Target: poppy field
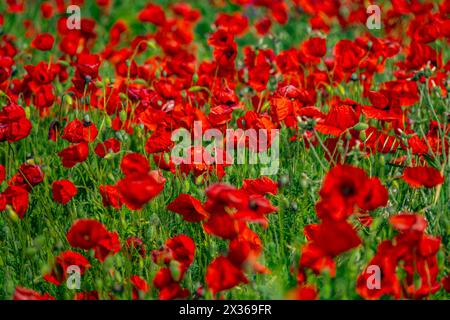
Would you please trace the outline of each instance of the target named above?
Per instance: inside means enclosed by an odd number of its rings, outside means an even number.
[[[450,1],[412,0],[373,1],[357,0],[215,0],[189,1],[47,0],[43,1],[1,0],[0,5],[0,299],[5,300],[201,300],[222,299],[271,300],[275,299],[324,300],[420,299],[447,300],[450,296]]]

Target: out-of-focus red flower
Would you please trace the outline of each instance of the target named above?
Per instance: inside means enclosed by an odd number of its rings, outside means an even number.
[[[150,3],[146,5],[146,7],[139,13],[138,18],[138,20],[142,22],[149,22],[156,25],[157,26],[163,26],[166,22],[166,18],[165,13],[162,7],[158,5]]]
[[[5,168],[4,166],[0,164],[0,185],[5,179],[6,175]]]
[[[54,300],[56,299],[47,293],[43,294],[39,294],[39,293],[31,289],[26,288],[18,286],[14,289],[13,300]]]
[[[183,216],[183,220],[190,222],[198,222],[203,220],[207,218],[208,214],[199,200],[187,194],[181,194],[167,206],[167,209]]]
[[[153,283],[156,288],[160,290],[159,295],[159,300],[164,300],[183,299],[189,296],[189,290],[182,288],[179,283],[173,279],[172,274],[170,268],[163,268],[158,271],[153,280]]]
[[[127,207],[133,210],[139,210],[148,202],[157,195],[164,189],[165,179],[158,171],[154,170],[149,173],[141,174],[138,173],[126,176],[126,177],[118,181],[117,188],[121,196],[123,201]]]
[[[67,168],[71,168],[75,166],[77,164],[83,162],[87,159],[89,152],[88,144],[86,142],[83,142],[70,146],[66,148],[60,152],[58,154],[62,161],[62,165]]]
[[[43,2],[40,7],[41,12],[44,18],[47,19],[51,18],[53,15],[53,9],[52,5],[48,2]]]
[[[402,178],[412,187],[421,187],[423,186],[427,188],[431,188],[444,183],[444,178],[441,174],[438,169],[432,167],[424,166],[419,166],[417,167],[409,167],[404,170]]]
[[[52,49],[54,43],[54,39],[52,35],[48,33],[41,33],[36,36],[32,42],[31,45],[35,48],[42,51],[48,51]]]
[[[337,165],[328,172],[324,180],[320,193],[322,200],[316,204],[317,215],[323,219],[328,218],[336,220],[341,220],[346,218],[355,212],[353,211],[358,207],[365,210],[371,210],[386,205],[388,200],[388,194],[386,189],[377,178],[368,178],[366,174],[362,169],[348,165]]]
[[[148,173],[150,169],[150,165],[146,157],[138,153],[130,153],[126,155],[125,155],[122,160],[120,166],[120,167],[122,171],[126,176],[131,175],[138,174],[142,174],[144,175]]]
[[[266,17],[261,18],[263,19],[258,20],[255,24],[255,29],[256,29],[258,34],[263,35],[267,34],[270,30],[272,23],[270,19]]]
[[[144,258],[146,254],[146,249],[145,245],[141,239],[137,237],[129,237],[126,241],[126,245],[129,251],[130,249],[130,251],[134,250],[139,253],[140,256]]]
[[[130,281],[133,287],[132,292],[132,300],[136,300],[140,299],[140,294],[144,294],[148,292],[149,288],[148,284],[145,280],[140,277],[136,275],[132,275],[134,276],[131,276]]]
[[[317,291],[317,290],[314,286],[310,285],[302,285],[289,291],[287,295],[287,298],[293,300],[316,300],[318,296]]]
[[[228,290],[242,283],[248,283],[248,280],[240,268],[236,267],[229,259],[223,256],[221,256],[214,259],[207,268],[206,275],[206,282],[208,286],[211,290],[213,294],[226,290]]]
[[[44,275],[44,279],[49,282],[59,286],[67,279],[68,272],[68,268],[72,266],[78,266],[80,270],[80,274],[83,275],[86,269],[90,268],[89,261],[82,255],[76,252],[68,250],[61,253],[56,259],[55,263],[52,268],[51,272]]]
[[[74,300],[99,300],[99,295],[97,291],[95,290],[91,291],[85,292],[77,292],[75,295]]]
[[[64,205],[68,203],[77,193],[78,191],[75,185],[69,180],[62,179],[64,180],[60,180],[53,182],[52,187],[52,194],[54,201]]]
[[[117,209],[121,208],[123,203],[122,198],[116,186],[106,185],[101,185],[100,187],[100,191],[102,198],[103,205],[106,207],[110,206]]]

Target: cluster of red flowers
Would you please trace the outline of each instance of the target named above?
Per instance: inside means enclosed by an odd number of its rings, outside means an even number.
[[[435,188],[437,201],[448,172],[449,136],[448,113],[433,108],[431,98],[448,102],[450,64],[442,53],[450,39],[450,3],[413,0],[396,0],[382,6],[383,37],[362,31],[350,40],[326,37],[333,28],[359,27],[367,22],[366,1],[324,0],[230,0],[236,12],[216,14],[202,49],[197,42],[202,13],[200,4],[174,3],[165,7],[149,2],[139,7],[134,18],[145,26],[138,35],[129,20],[108,21],[108,16],[114,8],[111,0],[97,0],[90,5],[100,7],[99,13],[111,27],[102,47],[97,20],[82,16],[79,28],[68,28],[67,0],[46,0],[39,6],[41,17],[56,31],[49,33],[32,20],[24,19],[26,41],[18,41],[16,36],[5,33],[0,38],[0,143],[8,148],[8,162],[28,140],[37,138],[44,122],[50,147],[59,146],[56,161],[65,177],[51,178],[42,160],[21,160],[16,166],[0,165],[0,184],[8,184],[0,194],[0,210],[23,219],[29,207],[30,194],[37,185],[50,180],[52,198],[58,205],[73,206],[93,188],[98,189],[104,206],[116,210],[144,210],[149,202],[172,187],[175,179],[192,179],[197,187],[205,187],[204,201],[186,193],[177,194],[166,207],[187,222],[199,224],[205,233],[227,242],[227,250],[206,263],[204,284],[216,298],[232,288],[249,282],[248,273],[271,273],[262,263],[264,245],[253,224],[269,228],[269,214],[279,211],[270,201],[279,196],[278,183],[267,177],[244,179],[240,188],[225,183],[227,171],[225,165],[212,162],[176,164],[171,155],[174,145],[172,133],[181,127],[196,135],[194,122],[200,121],[203,130],[216,129],[223,133],[235,123],[239,129],[281,129],[290,136],[288,143],[305,145],[305,156],[316,156],[324,169],[331,166],[323,181],[315,208],[318,222],[304,227],[307,242],[302,247],[297,272],[297,286],[289,294],[289,298],[316,299],[319,292],[310,279],[327,271],[334,278],[339,256],[359,247],[365,240],[356,227],[368,227],[388,203],[391,181],[400,178],[404,188]],[[356,291],[362,298],[373,299],[389,295],[395,298],[425,298],[443,288],[449,291],[450,277],[444,276],[440,281],[437,259],[442,240],[425,233],[427,223],[422,214],[400,214],[391,217],[389,221],[397,233],[393,239],[382,241],[369,265],[379,265],[382,274],[381,289],[367,289],[369,273],[363,272],[357,280]],[[167,239],[163,247],[151,251],[152,260],[159,269],[152,281],[161,299],[189,298],[193,294],[182,284],[197,251],[194,238],[181,234]],[[108,216],[102,222],[90,218],[75,220],[67,233],[67,241],[74,250],[90,250],[101,263],[120,251],[131,260],[147,256],[146,244],[139,237],[130,237],[122,243],[118,232],[108,231]],[[82,275],[97,262],[76,251],[67,250],[57,253],[43,279],[58,286],[67,280],[69,266],[79,266]],[[286,47],[276,32],[281,29],[292,30],[287,21],[298,16],[307,18],[311,31],[304,40]],[[383,182],[376,176],[377,170],[365,172],[359,159],[380,159],[381,172],[387,164],[402,171]],[[0,13],[0,29],[12,14],[19,16],[31,5],[25,1],[7,0],[5,13]],[[147,280],[134,273],[130,278],[133,299],[145,298],[151,290]],[[92,157],[103,165],[120,167],[121,176],[116,179],[113,167],[107,180],[96,181]],[[18,285],[13,299],[53,299]],[[75,174],[78,169],[92,175],[92,185],[81,186]],[[77,293],[75,299],[99,299],[99,293],[95,290]],[[239,45],[255,35],[262,41],[256,45]],[[191,156],[204,152],[204,147],[188,149]],[[415,120],[427,111],[429,116],[421,124]],[[205,58],[201,49],[211,50],[211,59]],[[204,295],[203,283],[194,294]],[[344,87],[355,93],[350,99]],[[210,176],[218,179],[218,183],[211,184]],[[399,276],[399,271],[406,274],[404,282]],[[83,0],[72,1],[83,6]]]
[[[393,240],[385,240],[378,245],[377,252],[368,265],[375,265],[379,267],[381,271],[381,282],[379,287],[368,289],[367,285],[370,274],[366,272],[360,275],[357,281],[357,290],[360,295],[367,299],[378,299],[385,295],[390,295],[398,299],[402,297],[418,299],[423,298],[438,291],[442,287],[437,279],[438,275],[437,255],[441,242],[440,238],[431,236],[425,234],[427,223],[424,217],[416,214],[401,213],[391,217],[390,222],[394,229],[399,232]],[[399,267],[407,274],[403,283],[399,281],[398,271]],[[442,280],[445,288],[445,282],[448,281],[448,277]],[[417,282],[416,275],[419,279],[419,284],[417,287]],[[448,290],[448,283],[445,289]]]

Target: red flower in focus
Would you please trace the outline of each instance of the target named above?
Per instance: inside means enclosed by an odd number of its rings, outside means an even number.
[[[181,194],[167,206],[167,209],[183,216],[183,220],[190,222],[198,222],[203,220],[207,218],[208,214],[203,207],[201,202],[197,199],[187,194]]]
[[[115,254],[120,251],[121,246],[117,233],[108,231],[102,223],[92,219],[79,219],[72,225],[67,234],[67,238],[71,247],[80,248],[85,250],[94,249],[96,258],[102,262],[109,256]]]
[[[111,138],[106,140],[102,143],[98,143],[94,150],[97,155],[102,158],[104,158],[107,154],[112,153],[116,153],[120,151],[120,141],[114,138]]]
[[[253,195],[254,194],[264,196],[264,195],[269,194],[276,195],[278,192],[278,184],[274,181],[271,179],[267,177],[260,177],[262,178],[254,179],[244,179],[243,182],[242,190],[246,191],[249,195]]]
[[[208,286],[212,291],[213,294],[226,290],[230,289],[242,283],[248,283],[248,280],[243,273],[240,268],[236,267],[228,258],[221,256],[214,259],[207,268],[206,275],[206,282]]]
[[[82,121],[75,119],[68,124],[65,128],[61,137],[61,138],[73,143],[90,142],[94,141],[98,135],[98,131],[96,127],[92,122],[86,121]]]
[[[4,199],[5,203],[10,205],[16,214],[22,219],[25,213],[28,208],[29,200],[29,195],[27,190],[21,187],[17,186],[10,186],[3,192],[2,196],[5,200]]]
[[[54,201],[64,205],[68,203],[77,193],[78,191],[75,185],[69,180],[63,180],[65,179],[53,182],[52,187],[52,194]]]
[[[16,174],[8,181],[8,184],[12,186],[19,186],[25,189],[30,192],[32,188],[42,182],[44,177],[44,174],[39,166],[30,164],[22,164],[20,168]]]
[[[14,104],[10,104],[2,108],[0,112],[0,142],[7,141],[11,143],[26,138],[30,133],[32,128],[32,124],[26,117],[24,109],[18,105]]]
[[[89,152],[88,144],[86,142],[82,142],[77,144],[70,146],[58,153],[58,156],[61,158],[63,166],[67,168],[71,168],[75,166],[77,164],[83,162],[87,159]]]
[[[96,220],[90,219],[78,219],[72,226],[69,230],[67,234],[67,238],[69,243],[72,247],[79,248],[87,250],[95,248],[100,241],[102,239],[106,237],[108,232],[104,225]]]
[[[52,49],[54,43],[54,39],[52,35],[48,33],[40,33],[42,34],[38,34],[32,42],[31,45],[35,48],[42,51],[48,51]]]
[[[423,186],[427,188],[431,188],[444,183],[444,178],[441,174],[436,168],[424,166],[417,167],[409,167],[404,170],[402,178],[411,186],[416,188],[417,187],[421,187]]]

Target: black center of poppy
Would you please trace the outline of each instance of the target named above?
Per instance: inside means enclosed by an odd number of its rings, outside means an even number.
[[[353,184],[349,183],[343,183],[341,186],[340,191],[341,189],[341,194],[345,196],[350,196],[354,194],[355,194],[355,189]]]

